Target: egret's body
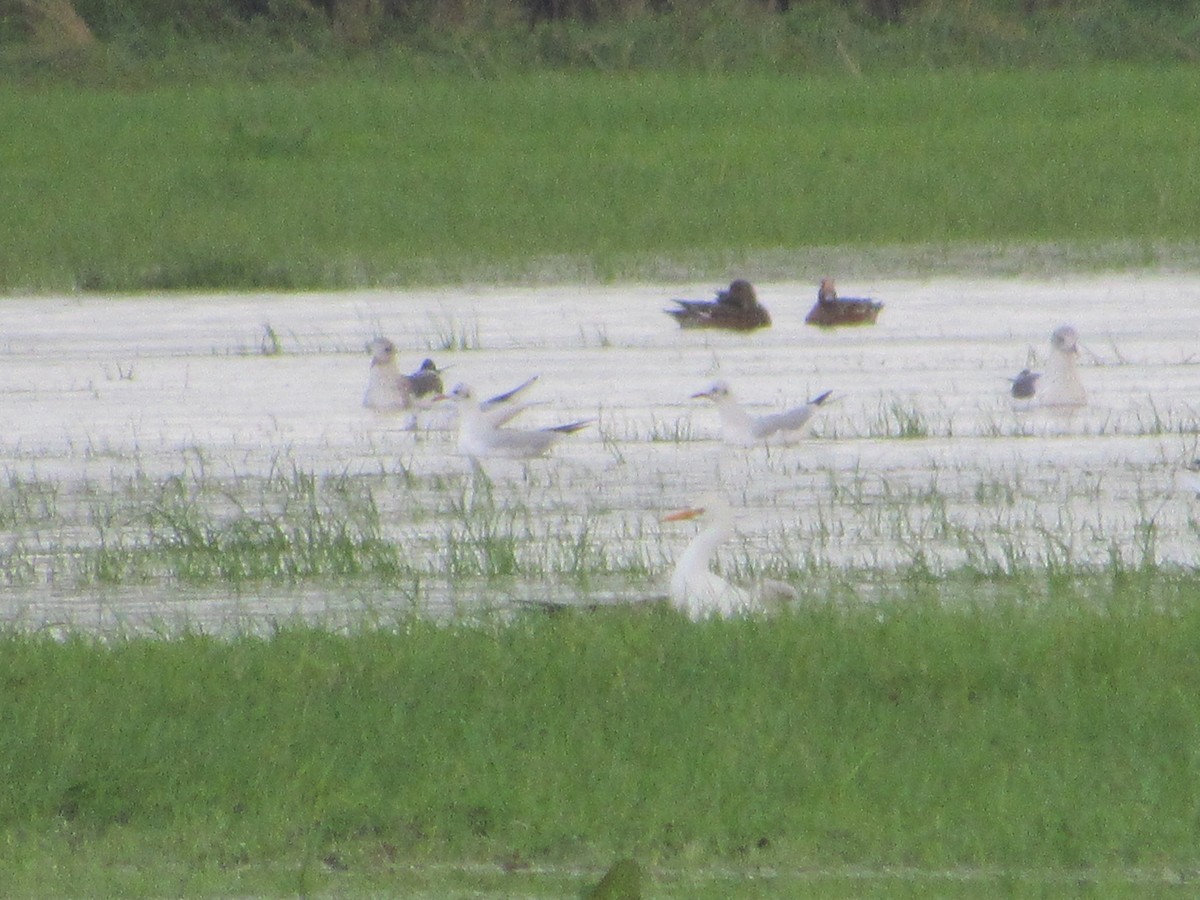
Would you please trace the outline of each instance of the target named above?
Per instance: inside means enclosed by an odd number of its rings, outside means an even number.
[[[752,416],[738,403],[727,382],[717,381],[708,390],[694,394],[692,398],[703,398],[711,400],[716,407],[722,424],[722,437],[725,443],[740,446],[752,446],[766,442],[775,443],[785,443],[801,439],[809,430],[814,415],[832,392],[826,391],[802,405],[783,412],[761,416]]]
[[[734,534],[734,523],[732,511],[726,502],[718,498],[708,498],[703,506],[683,509],[666,516],[664,521],[678,521],[700,517],[707,525],[691,541],[678,559],[670,580],[670,595],[673,605],[693,619],[700,619],[713,614],[726,617],[752,611],[756,608],[755,600],[748,591],[734,585],[710,570],[710,562],[718,547]]]

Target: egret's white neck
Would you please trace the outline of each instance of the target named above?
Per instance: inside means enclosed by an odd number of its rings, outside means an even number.
[[[681,587],[689,577],[697,573],[707,573],[710,562],[718,547],[734,534],[734,526],[731,517],[722,516],[698,534],[685,549],[678,560],[672,582]]]

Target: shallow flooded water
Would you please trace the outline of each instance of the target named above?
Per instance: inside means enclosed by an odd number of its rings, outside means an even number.
[[[824,571],[896,571],[917,561],[933,569],[1005,570],[1022,565],[1195,564],[1200,555],[1200,501],[1178,488],[1178,473],[1200,450],[1200,276],[1129,275],[1038,281],[1018,279],[895,281],[839,285],[845,294],[869,294],[887,305],[873,327],[821,332],[802,323],[816,291],[811,284],[759,284],[774,327],[748,335],[682,330],[662,311],[673,297],[711,298],[718,284],[432,290],[329,294],[9,299],[0,364],[0,459],[7,491],[0,517],[6,555],[0,619],[31,627],[64,622],[91,627],[237,626],[297,615],[331,621],[411,608],[433,612],[534,600],[619,603],[662,595],[672,560],[696,527],[660,522],[662,514],[719,489],[739,508],[739,535],[718,555],[727,574],[769,574],[797,581]],[[173,581],[82,577],[63,561],[112,540],[137,545],[146,527],[135,511],[167,481],[199,486],[242,514],[264,502],[256,484],[285,472],[368,485],[383,532],[422,576],[403,589],[371,582],[183,586]],[[422,415],[412,430],[405,416],[372,414],[361,405],[369,365],[364,344],[381,333],[396,342],[405,372],[428,357],[486,396],[538,374],[536,405],[517,421],[530,426],[592,418],[592,427],[565,438],[545,460],[484,462],[482,479],[457,452],[445,411]],[[692,394],[722,377],[752,412],[777,411],[832,389],[808,439],[788,447],[738,449],[721,444],[716,410]],[[1008,393],[1010,375],[1046,364],[1051,329],[1067,321],[1079,329],[1089,406],[1071,415],[1017,406]],[[468,533],[483,491],[489,527],[501,528],[517,574],[502,579],[456,575],[453,541]]]

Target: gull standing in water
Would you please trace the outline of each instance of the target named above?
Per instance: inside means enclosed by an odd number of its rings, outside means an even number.
[[[396,360],[396,345],[386,337],[377,337],[365,346],[371,357],[370,369],[367,388],[363,400],[363,406],[381,412],[397,412],[412,411],[415,405],[415,395],[408,376],[400,372]]]
[[[761,591],[754,593],[732,584],[708,569],[710,562],[717,548],[734,534],[735,529],[733,513],[728,501],[716,494],[704,498],[703,505],[679,510],[664,517],[664,521],[679,521],[700,518],[707,526],[696,535],[678,559],[670,581],[670,597],[673,605],[695,621],[713,614],[728,617],[740,614],[767,611],[781,600],[796,598],[796,592],[788,585],[778,582],[766,582]]]
[[[825,391],[802,405],[780,413],[751,417],[736,400],[727,382],[718,380],[706,390],[692,395],[693,399],[705,398],[712,401],[716,407],[722,424],[722,436],[725,443],[740,446],[753,446],[762,442],[783,443],[799,439],[806,433],[814,415],[833,391]]]
[[[425,359],[417,371],[407,374],[401,372],[396,362],[396,347],[391,340],[380,336],[367,344],[367,349],[372,355],[368,384],[363,403],[366,408],[381,412],[410,412],[410,426],[415,426],[415,415],[418,410],[428,410],[444,391],[441,375],[446,369],[437,367],[432,359]],[[494,425],[500,425],[537,403],[517,399],[538,380],[535,374],[510,390],[487,399],[477,405]]]
[[[497,398],[482,404],[475,401],[471,387],[458,383],[445,398],[453,401],[459,410],[458,445],[459,452],[474,459],[492,457],[515,459],[527,459],[543,455],[564,435],[573,433],[589,425],[591,420],[581,420],[561,425],[538,429],[518,429],[501,427],[531,404],[494,403]],[[501,397],[508,399],[529,384],[531,380],[525,384]]]
[[[1078,334],[1073,326],[1063,324],[1051,333],[1051,350],[1045,373],[1034,373],[1027,368],[1012,379],[1013,385],[1011,391],[1014,398],[1023,400],[1031,399],[1038,405],[1046,407],[1063,408],[1081,407],[1087,405],[1087,394],[1077,371],[1078,345],[1079,341]]]
[[[366,408],[382,413],[404,412],[409,414],[406,427],[415,429],[417,412],[431,409],[434,398],[443,391],[441,371],[431,359],[425,359],[417,371],[410,374],[403,373],[399,370],[396,358],[397,350],[393,342],[386,337],[378,337],[367,343],[367,350],[372,354],[367,388],[362,402]]]

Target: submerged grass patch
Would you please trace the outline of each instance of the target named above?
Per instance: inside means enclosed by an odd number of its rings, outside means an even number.
[[[911,867],[920,870],[1007,868],[1078,873],[1195,866],[1200,776],[1200,580],[1159,574],[1092,583],[1066,578],[963,582],[951,590],[915,577],[868,599],[849,591],[775,619],[693,622],[658,608],[522,616],[514,621],[440,626],[416,619],[340,634],[294,625],[265,638],[188,635],[172,640],[0,635],[0,765],[8,775],[0,795],[0,823],[26,859],[69,845],[76,859],[103,852],[122,836],[158,834],[163,857],[136,865],[233,879],[237,871],[274,869],[290,880],[305,872],[328,884],[346,870],[383,877],[412,863],[447,860],[595,866],[623,854],[654,865]],[[0,872],[6,893],[28,888],[29,866]],[[55,889],[73,892],[70,868],[48,873]]]
[[[319,475],[284,464],[268,477],[216,478],[197,471],[168,476],[156,484],[137,476],[105,485],[16,477],[0,487],[0,524],[8,533],[2,556],[4,583],[17,590],[69,585],[81,591],[127,586],[205,586],[238,591],[255,586],[324,583],[412,586],[433,580],[445,588],[474,580],[549,579],[581,585],[596,577],[647,577],[648,562],[637,546],[642,536],[637,530],[616,537],[598,529],[591,517],[571,509],[547,509],[478,473],[452,477]],[[534,489],[538,502],[561,488],[554,479]]]
[[[345,477],[320,479],[309,473],[296,470],[232,489],[228,484],[173,477],[123,496],[114,494],[92,504],[88,515],[96,537],[85,545],[59,548],[60,569],[52,577],[72,574],[83,584],[122,584],[164,580],[177,583],[238,585],[267,581],[284,582],[351,577],[393,580],[411,572],[399,549],[385,537],[372,493],[365,484]]]
[[[693,531],[660,526],[655,497],[614,495],[578,502],[590,489],[571,468],[526,469],[515,479],[478,473],[422,476],[403,469],[394,474],[318,475],[281,461],[273,475],[226,478],[191,468],[156,482],[137,474],[103,484],[19,476],[0,486],[1,576],[7,588],[31,598],[51,593],[195,589],[238,594],[261,585],[275,592],[289,586],[360,588],[371,594],[397,588],[441,611],[450,596],[471,598],[472,607],[511,606],[513,589],[526,601],[558,603],[561,591],[587,602],[661,595],[674,561]],[[1048,573],[1115,577],[1138,570],[1170,573],[1188,565],[1197,524],[1187,497],[1164,492],[1162,472],[1154,465],[1129,474],[1130,491],[1114,496],[1105,470],[1007,466],[988,473],[947,465],[919,471],[860,468],[819,475],[805,462],[783,455],[764,458],[769,473],[793,481],[797,494],[747,488],[735,501],[740,508],[738,534],[718,551],[716,566],[735,580],[784,579],[806,593],[843,581],[871,585],[911,573],[995,577]],[[629,451],[612,444],[620,466]],[[683,420],[653,426],[679,429]]]

